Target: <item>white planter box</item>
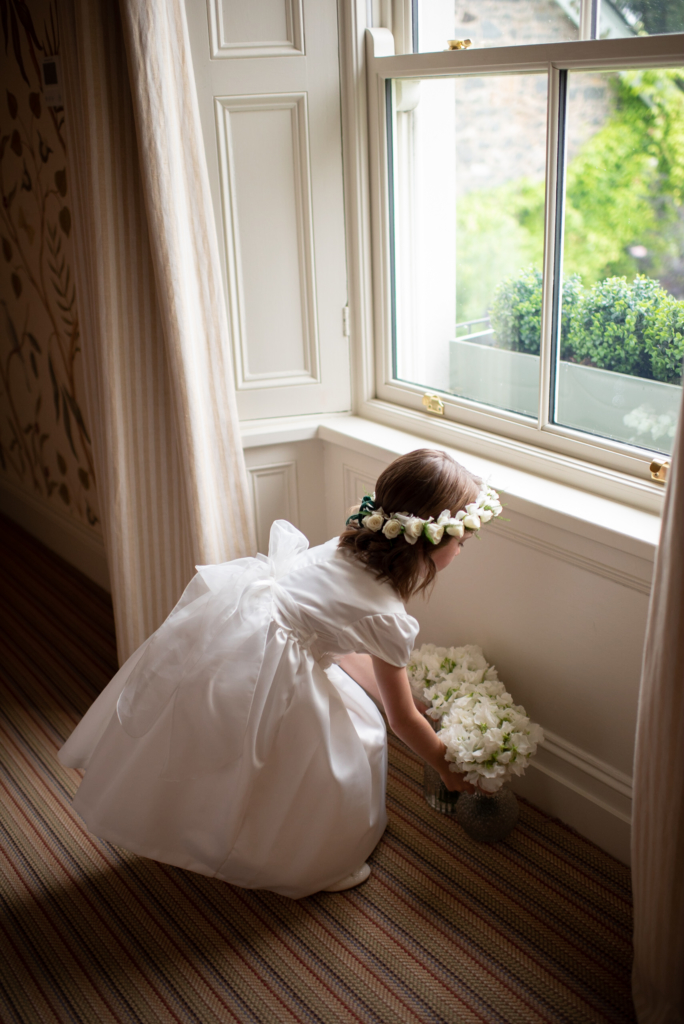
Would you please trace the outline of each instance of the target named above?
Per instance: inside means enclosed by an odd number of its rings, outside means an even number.
[[[566,426],[669,453],[672,447],[674,432],[681,401],[682,387],[562,361],[559,366],[556,421]],[[449,389],[454,395],[537,418],[540,357],[465,341],[451,340],[450,345],[450,376]]]

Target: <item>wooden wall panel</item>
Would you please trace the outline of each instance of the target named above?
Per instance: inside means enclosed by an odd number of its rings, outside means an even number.
[[[318,343],[312,225],[312,214],[306,93],[216,98],[229,294],[229,308],[236,345],[238,390],[318,381]]]
[[[282,463],[249,467],[252,483],[258,550],[264,554],[268,553],[270,528],[275,519],[286,519],[294,525],[298,525],[296,462],[284,462]]]
[[[246,3],[242,0],[209,0],[208,7],[212,58],[259,57],[290,56],[304,53],[304,38],[301,0],[261,0],[257,3]]]

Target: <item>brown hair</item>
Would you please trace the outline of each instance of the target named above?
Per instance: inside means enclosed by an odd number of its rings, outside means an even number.
[[[447,508],[454,514],[476,499],[481,481],[441,450],[419,449],[398,458],[385,469],[376,482],[375,505],[386,513],[406,513],[423,519],[436,518]],[[388,580],[404,601],[431,586],[437,571],[431,556],[434,545],[422,535],[413,546],[400,535],[391,541],[380,532],[374,532],[353,520],[340,536],[339,547],[361,562],[381,580]],[[438,547],[455,540],[445,533]]]

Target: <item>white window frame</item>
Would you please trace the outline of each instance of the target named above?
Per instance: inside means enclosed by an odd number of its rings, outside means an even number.
[[[549,406],[551,369],[550,342],[555,259],[556,167],[560,70],[608,70],[619,67],[684,65],[684,34],[570,42],[432,53],[394,53],[394,35],[386,28],[366,28],[371,13],[365,0],[340,0],[340,15],[349,277],[354,363],[354,411],[359,415],[455,447],[658,513],[662,503],[662,485],[651,481],[649,452],[550,423]],[[438,418],[426,412],[422,401],[426,388],[392,379],[388,177],[385,83],[388,79],[436,77],[516,71],[545,72],[549,80],[547,181],[539,421],[535,425],[523,417],[443,393],[444,415]],[[584,0],[582,12],[587,34],[591,33],[596,7]],[[404,16],[401,45],[405,47],[408,34]],[[395,0],[395,24],[397,3],[406,5],[410,0]]]

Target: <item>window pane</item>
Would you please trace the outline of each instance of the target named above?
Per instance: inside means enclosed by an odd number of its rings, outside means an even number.
[[[556,423],[666,453],[671,451],[681,394],[681,375],[684,341],[684,69],[647,69],[609,73],[579,72],[568,74],[567,156],[562,310],[556,393]]]
[[[433,52],[448,49],[448,40],[470,38],[473,48],[493,47],[565,41],[579,39],[579,16],[580,0],[470,0],[418,0],[418,46],[420,52]]]
[[[395,115],[393,144],[394,228],[394,301],[395,375],[399,379],[536,418],[538,406],[539,359],[544,208],[547,81],[545,74],[479,76],[394,83]]]
[[[684,0],[602,0],[599,21],[601,38],[612,38],[630,35],[646,35],[684,32]]]

